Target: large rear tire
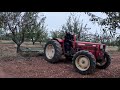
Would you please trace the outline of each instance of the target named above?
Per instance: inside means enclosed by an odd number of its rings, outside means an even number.
[[[110,65],[111,61],[110,55],[106,52],[104,54],[104,60],[99,60],[101,61],[96,63],[96,68],[101,69],[105,69]]]
[[[55,40],[50,40],[52,41],[47,42],[44,49],[45,60],[51,63],[57,63],[60,59],[62,55],[62,50],[61,46],[59,42]]]
[[[80,73],[81,74],[86,75],[87,74],[91,74],[95,72],[96,64],[96,60],[93,54],[87,51],[82,50],[82,51],[77,52],[73,57],[72,61],[73,59],[73,65],[76,71]]]

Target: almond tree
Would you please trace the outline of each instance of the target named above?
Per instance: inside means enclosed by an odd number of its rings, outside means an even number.
[[[81,18],[74,15],[76,14],[71,14],[68,18],[67,22],[62,26],[62,30],[67,31],[69,31],[75,34],[76,35],[76,39],[82,41],[86,41],[87,40],[88,42],[88,36],[87,38],[88,31],[86,27],[87,27],[87,24],[84,25],[83,20],[81,21],[78,19]]]
[[[90,21],[95,22],[93,23],[97,22],[99,26],[100,24],[104,29],[102,30],[105,30],[109,31],[109,35],[113,43],[113,40],[115,40],[116,33],[116,29],[120,29],[120,12],[102,12],[100,13],[106,14],[107,17],[104,19],[102,19],[102,18],[95,15],[91,13],[87,12],[87,14],[91,17]]]
[[[20,46],[24,41],[25,37],[25,33],[29,30],[30,26],[33,26],[35,21],[36,21],[36,17],[38,14],[38,12],[31,12],[33,13],[29,12],[0,12],[0,25],[3,29],[4,27],[4,30],[9,31],[10,31],[10,32],[12,35],[12,40],[16,43],[17,47],[17,53],[22,50],[20,50]]]
[[[39,41],[41,40],[39,39],[45,38],[44,33],[46,30],[46,28],[44,24],[45,23],[45,19],[47,17],[42,16],[42,18],[40,18],[40,17],[37,13],[33,19],[33,25],[29,26],[29,27],[26,34],[27,36],[27,38],[31,39],[33,44],[34,45],[36,41],[40,40]],[[28,13],[32,16],[34,13],[35,12],[32,12]]]
[[[83,20],[81,21],[80,22],[79,17],[75,16],[75,14],[71,14],[68,18],[65,24],[63,24],[61,29],[53,31],[51,31],[51,33],[52,37],[56,38],[60,38],[64,37],[65,33],[65,31],[68,31],[75,34],[76,35],[76,39],[82,41],[89,41],[88,38],[89,40],[88,35],[88,31],[86,27],[87,27],[87,23],[86,25],[83,24]]]

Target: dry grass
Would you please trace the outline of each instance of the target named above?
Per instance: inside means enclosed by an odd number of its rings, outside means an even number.
[[[14,44],[0,44],[0,58],[7,57],[11,57],[16,56],[16,46],[15,48]]]
[[[118,50],[118,47],[116,46],[107,46],[106,51],[110,51],[109,52],[111,51],[114,52]]]

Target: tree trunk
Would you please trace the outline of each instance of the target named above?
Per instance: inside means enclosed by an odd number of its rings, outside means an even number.
[[[40,43],[41,46],[41,41],[39,41]]]
[[[34,46],[35,42],[32,37],[32,42]]]
[[[33,42],[33,46],[35,43],[36,42]]]
[[[17,45],[17,53],[19,53],[21,51],[20,46],[21,45]]]

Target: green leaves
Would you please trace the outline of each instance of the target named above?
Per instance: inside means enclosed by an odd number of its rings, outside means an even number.
[[[30,13],[26,13],[27,20],[26,18],[26,20],[30,22],[28,23],[33,22],[28,26],[29,27],[25,29],[27,29],[26,36],[26,38],[28,38],[32,40],[33,44],[37,41],[39,41],[43,40],[43,38],[47,37],[45,36],[44,35],[44,31],[46,30],[45,26],[44,22],[45,24],[45,21],[46,17],[44,16],[39,17],[38,14],[39,13],[32,12],[28,12]]]
[[[12,35],[12,40],[18,45],[16,46],[20,46],[23,43],[26,36],[26,34],[30,33],[28,34],[31,36],[27,38],[33,38],[31,39],[35,38],[35,42],[38,39],[41,34],[41,32],[40,34],[41,30],[43,30],[44,23],[45,17],[43,17],[45,16],[41,17],[40,21],[37,21],[39,17],[39,12],[0,12],[0,25],[3,29],[4,27],[4,30],[10,31],[10,32]]]
[[[56,31],[51,31],[51,37],[54,38],[63,38],[65,34],[66,33],[62,30],[54,30]]]
[[[86,41],[88,41],[89,37],[88,39],[87,32],[88,34],[87,30],[86,26],[87,28],[87,24],[84,25],[83,20],[81,22],[79,18],[81,17],[75,16],[75,14],[71,14],[68,18],[65,24],[62,25],[61,29],[53,31],[51,31],[51,34],[52,38],[63,38],[65,35],[65,31],[68,31],[75,34],[77,36],[77,40]]]

